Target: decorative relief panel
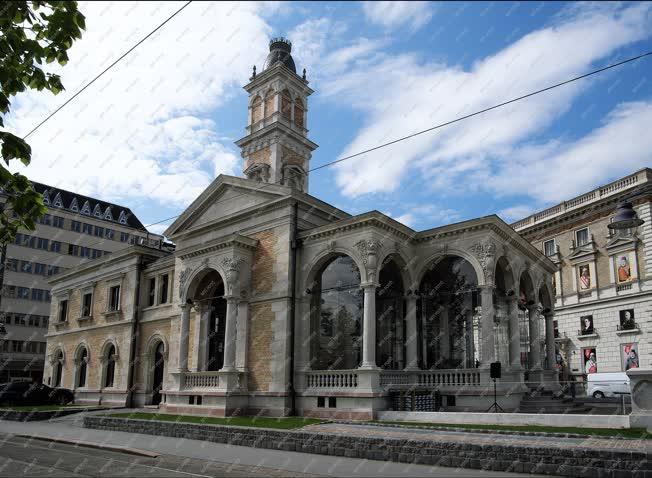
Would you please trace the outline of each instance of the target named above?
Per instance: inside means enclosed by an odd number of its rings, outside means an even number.
[[[470,251],[477,257],[483,271],[485,281],[489,282],[493,282],[492,272],[493,268],[493,264],[495,256],[496,246],[494,243],[489,242],[487,243],[477,243],[470,247]]]

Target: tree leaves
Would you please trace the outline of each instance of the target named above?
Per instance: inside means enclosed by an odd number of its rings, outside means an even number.
[[[67,52],[75,40],[81,38],[85,25],[85,16],[78,10],[76,1],[38,1],[5,1],[0,9],[0,114],[5,115],[10,112],[11,98],[27,89],[44,90],[57,94],[64,90],[60,76],[44,71],[39,65],[55,63],[64,66],[69,60]],[[0,164],[0,187],[7,198],[4,209],[0,210],[0,243],[11,242],[20,228],[34,229],[36,220],[46,212],[41,195],[34,191],[30,182],[25,176],[12,173]],[[22,138],[5,131],[0,131],[0,151],[4,162],[8,167],[11,160],[18,160],[27,166],[31,160],[31,148]],[[0,115],[0,127],[4,127],[4,118]]]

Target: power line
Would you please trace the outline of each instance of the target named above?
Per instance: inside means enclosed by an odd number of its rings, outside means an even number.
[[[461,121],[524,99],[553,89],[623,65],[652,55],[652,51],[647,52],[627,59],[592,71],[588,73],[567,80],[532,92],[503,102],[495,105],[475,112],[431,127],[411,134],[388,142],[348,156],[334,160],[308,170],[307,172],[313,172],[353,158],[397,143],[417,136]],[[180,217],[182,213],[166,218],[144,226],[146,228],[170,220]],[[280,181],[279,182],[263,183],[257,190],[259,191],[272,185],[280,185]],[[240,193],[228,198],[229,201],[237,197],[246,195],[250,193]],[[228,201],[226,199],[221,201],[217,201],[212,204],[217,204]],[[102,243],[104,241],[98,241],[97,243],[93,243],[86,247]]]
[[[144,37],[112,63],[95,77],[50,114],[22,138],[25,139],[37,130],[41,126],[51,118],[74,99],[108,71],[119,62],[160,29],[190,4],[193,0],[190,0]]]
[[[487,108],[457,118],[405,136],[351,155],[328,162],[310,169],[306,172],[310,173],[356,157],[397,143],[461,121],[513,103],[571,83],[626,64],[652,55],[652,50],[624,60],[592,71],[529,93],[503,102]],[[147,226],[147,227],[179,217],[183,213],[158,221]],[[280,181],[279,182],[263,183],[259,190],[272,185],[280,185]],[[229,197],[228,200],[232,200],[236,197],[245,195],[249,193],[242,193]],[[212,204],[218,204],[227,200],[217,201]]]

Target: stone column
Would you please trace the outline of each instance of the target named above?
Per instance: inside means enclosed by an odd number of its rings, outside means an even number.
[[[552,312],[549,312],[544,315],[545,319],[546,350],[547,366],[546,368],[549,370],[555,370],[556,360],[555,347],[554,328],[554,324],[553,322],[554,316]]]
[[[493,305],[493,286],[483,286],[481,289],[481,351],[482,353],[481,368],[489,368],[491,362],[495,361],[494,332],[494,317],[495,313]]]
[[[184,372],[188,371],[188,354],[189,332],[190,311],[191,307],[187,304],[180,305],[181,311],[179,339],[179,351],[178,368],[179,372]]]
[[[210,305],[204,305],[200,310],[200,321],[198,339],[198,352],[197,369],[200,371],[206,371],[209,344],[210,320],[212,309]]]
[[[417,296],[411,295],[406,297],[406,366],[406,370],[414,370],[418,369],[418,347],[417,324]]]
[[[529,314],[529,333],[530,337],[529,341],[530,345],[529,360],[529,370],[541,370],[541,350],[539,318],[541,310],[540,305],[535,305],[528,308]]]
[[[363,314],[363,359],[360,368],[369,369],[376,369],[376,311],[375,307],[376,283],[363,284],[364,293]]]
[[[237,329],[236,336],[237,337],[236,344],[236,349],[235,353],[236,357],[235,362],[236,367],[239,371],[243,372],[247,370],[247,351],[248,329],[248,323],[249,305],[246,300],[241,300],[237,306],[236,329]]]
[[[226,314],[225,332],[224,355],[224,361],[221,371],[226,372],[231,372],[235,371],[236,344],[237,334],[237,325],[236,321],[237,305],[237,299],[232,296],[226,298],[227,303]]]
[[[507,299],[509,327],[509,354],[510,360],[509,364],[512,369],[517,370],[522,368],[521,363],[521,342],[519,318],[518,300],[516,296]]]

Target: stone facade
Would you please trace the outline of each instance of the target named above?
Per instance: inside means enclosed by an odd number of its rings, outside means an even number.
[[[546,252],[557,265],[555,303],[556,338],[560,367],[566,375],[586,376],[587,351],[595,351],[598,372],[624,372],[627,365],[626,347],[637,349],[638,367],[650,367],[652,363],[652,348],[650,330],[652,326],[652,284],[649,279],[652,272],[652,196],[649,192],[649,185],[652,181],[652,170],[644,169],[517,222],[512,226],[525,238],[541,251]],[[633,196],[634,208],[644,224],[636,229],[615,235],[607,228],[619,202]],[[582,283],[580,270],[585,267],[589,269],[590,285],[586,288]],[[583,317],[591,317],[592,331],[586,329]],[[625,311],[632,316],[628,324],[623,322]],[[622,257],[626,258],[626,268],[620,268]]]
[[[291,151],[307,161],[315,145],[305,137],[307,131],[275,113],[249,126],[246,137],[239,141],[245,162],[261,144],[271,147],[271,175],[242,178],[220,175],[164,232],[177,246],[173,253],[137,247],[53,278],[53,315],[66,297],[76,297],[92,286],[98,290],[92,321],[75,321],[71,308],[69,320],[50,326],[46,376],[74,376],[76,369],[70,357],[81,346],[89,353],[88,368],[95,368],[82,387],[75,387],[79,400],[117,402],[139,405],[158,403],[165,411],[221,416],[240,413],[293,414],[347,418],[372,418],[378,410],[394,408],[408,390],[444,396],[447,409],[486,409],[490,403],[489,363],[504,358],[503,382],[498,386],[505,407],[515,408],[528,387],[556,388],[555,375],[545,359],[553,349],[551,285],[556,266],[495,215],[418,232],[376,211],[352,216],[306,193],[308,175],[299,165],[283,163],[283,151]],[[307,113],[308,82],[282,63],[275,63],[253,78],[246,88],[252,96],[266,97],[266,91],[282,91]],[[107,386],[110,359],[115,361],[114,385]],[[114,304],[117,285],[121,291],[119,308]],[[299,175],[289,182],[286,166]],[[115,356],[111,356],[109,342],[115,346]]]

